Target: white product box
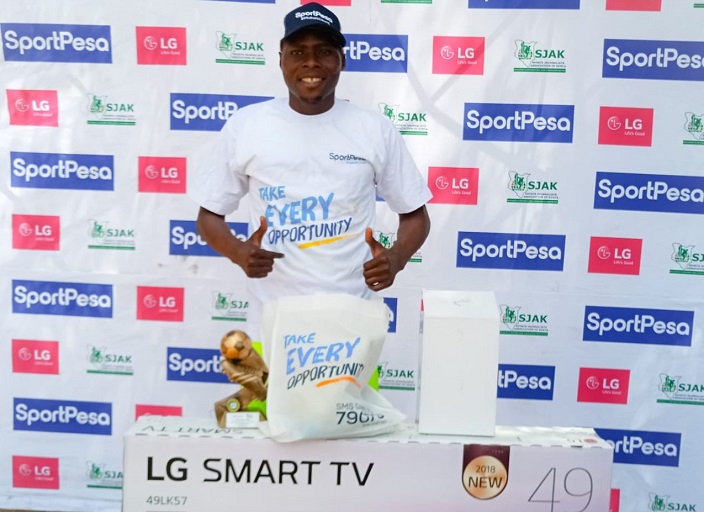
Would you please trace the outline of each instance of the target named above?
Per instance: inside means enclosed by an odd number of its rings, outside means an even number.
[[[498,313],[494,292],[449,291],[423,290],[424,313],[420,378],[419,432],[430,434],[480,435],[494,436],[496,420],[496,381],[498,370],[498,344],[499,340]]]
[[[613,449],[590,429],[497,427],[495,437],[430,436],[418,434],[415,425],[406,424],[394,434],[372,438],[303,442],[278,444],[256,431],[218,428],[215,420],[144,416],[125,435],[123,512],[230,512],[234,510],[305,512],[327,511],[348,512],[371,510],[507,512],[520,511],[580,510],[584,512],[605,512],[609,509]]]

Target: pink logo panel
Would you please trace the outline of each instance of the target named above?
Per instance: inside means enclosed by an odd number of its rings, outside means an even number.
[[[178,406],[149,405],[137,404],[136,406],[135,419],[144,416],[154,415],[157,416],[182,416],[182,407]]]
[[[60,217],[56,216],[24,215],[12,215],[12,248],[17,249],[40,250],[47,250],[56,251],[60,249]]]
[[[137,319],[142,320],[171,321],[169,322],[182,322],[184,317],[184,288],[146,287],[137,286]]]
[[[429,203],[440,204],[471,205],[476,205],[478,200],[478,192],[479,168],[430,167],[428,168],[428,184],[434,196]]]
[[[433,57],[432,74],[439,74],[466,75],[484,75],[485,46],[485,37],[467,37],[433,36]]]
[[[138,26],[136,29],[137,62],[141,65],[187,65],[187,48],[186,27],[156,27]]]
[[[139,192],[171,193],[178,194],[186,194],[187,159],[179,157],[144,157],[140,156],[138,160],[139,184]]]
[[[19,488],[42,489],[52,489],[57,490],[60,488],[59,479],[59,458],[12,456],[13,478],[13,488]]]
[[[9,89],[6,91],[11,125],[45,126],[58,127],[58,95],[56,90],[13,90]]]
[[[59,374],[59,343],[56,341],[44,341],[32,340],[12,339],[12,364],[14,373],[55,374]]]
[[[602,145],[645,146],[652,146],[653,121],[653,108],[634,108],[601,106],[600,111],[598,143]]]
[[[633,275],[639,275],[640,269],[642,249],[642,239],[599,237],[591,237],[590,244],[588,271],[590,273],[618,274]]]
[[[593,368],[580,368],[578,393],[577,402],[607,403],[620,404],[627,404],[630,374],[630,370]]]

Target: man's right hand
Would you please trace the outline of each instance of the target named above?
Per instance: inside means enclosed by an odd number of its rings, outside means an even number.
[[[274,260],[285,257],[282,253],[270,251],[261,248],[262,241],[268,227],[266,217],[260,216],[260,227],[244,242],[238,248],[237,253],[232,259],[233,262],[240,266],[248,277],[253,278],[261,278],[265,277],[273,270]]]
[[[244,242],[236,238],[225,221],[224,215],[217,214],[201,207],[198,214],[197,227],[199,234],[213,250],[226,257],[242,268],[247,276],[253,278],[259,278],[266,277],[273,269],[274,260],[285,256],[281,253],[263,250],[261,244],[267,228],[267,223],[265,217],[260,217],[260,227]]]

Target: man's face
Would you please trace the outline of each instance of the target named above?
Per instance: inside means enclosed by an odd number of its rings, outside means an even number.
[[[322,33],[314,30],[306,30],[283,42],[280,54],[280,66],[282,70],[284,80],[289,90],[289,103],[292,109],[302,114],[311,115],[320,114],[333,107],[335,89],[339,79],[340,72],[344,69],[345,59],[341,49],[337,46]]]

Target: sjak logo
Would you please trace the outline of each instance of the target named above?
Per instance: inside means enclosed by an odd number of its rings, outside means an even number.
[[[674,274],[704,275],[704,253],[695,252],[695,245],[690,245],[686,246],[679,243],[673,243],[670,258],[679,268],[671,268],[669,273]]]
[[[660,375],[660,381],[658,387],[659,391],[665,395],[665,398],[657,399],[657,403],[665,403],[685,405],[704,405],[704,382],[698,383],[687,382],[682,380],[681,376],[674,376],[664,373]]]
[[[135,234],[134,229],[128,228],[118,228],[110,227],[109,222],[89,219],[89,239],[88,249],[135,250]]]
[[[670,500],[670,496],[663,496],[651,493],[649,495],[649,503],[648,510],[653,512],[672,511],[687,511],[696,512],[696,504],[677,503]]]
[[[529,203],[552,204],[558,204],[559,200],[557,181],[546,181],[530,180],[531,173],[525,173],[521,174],[515,171],[509,171],[509,178],[507,188],[517,197],[509,197],[506,202],[513,203]]]
[[[548,315],[544,314],[520,313],[522,306],[518,306],[500,305],[500,320],[502,324],[500,334],[509,335],[548,336]]]
[[[540,43],[533,41],[529,42],[521,40],[515,40],[515,46],[514,57],[522,63],[523,67],[514,68],[514,72],[541,72],[566,73],[565,54],[565,50],[561,49],[556,49],[542,48],[537,45]]]
[[[89,367],[86,373],[97,374],[126,375],[133,375],[133,368],[132,355],[120,354],[108,351],[106,347],[100,347],[89,345],[87,347]]]
[[[136,124],[136,120],[134,104],[126,103],[112,102],[108,101],[108,95],[101,96],[90,93],[88,95],[88,111],[91,117],[86,123],[90,125],[124,125],[131,126]]]
[[[88,488],[117,489],[122,489],[123,473],[117,470],[112,470],[106,469],[106,464],[99,464],[88,460],[87,465]]]
[[[694,140],[686,140],[682,143],[689,145],[704,145],[704,114],[697,115],[691,112],[686,112],[685,117],[686,121],[684,125],[684,128]]]
[[[238,321],[246,321],[249,305],[248,301],[239,299],[232,299],[233,293],[223,293],[219,291],[214,291],[213,295],[211,319],[215,320]]]
[[[427,114],[425,113],[403,111],[398,105],[392,105],[385,103],[378,103],[380,112],[391,121],[402,135],[428,135]]]
[[[237,40],[237,34],[218,31],[216,33],[216,49],[226,58],[216,58],[216,63],[238,64],[261,65],[265,65],[266,61],[263,45],[261,42],[256,42]]]
[[[411,391],[415,390],[415,370],[406,368],[402,369],[396,368],[387,361],[381,361],[377,368],[379,376],[379,388],[382,389],[396,390]]]

